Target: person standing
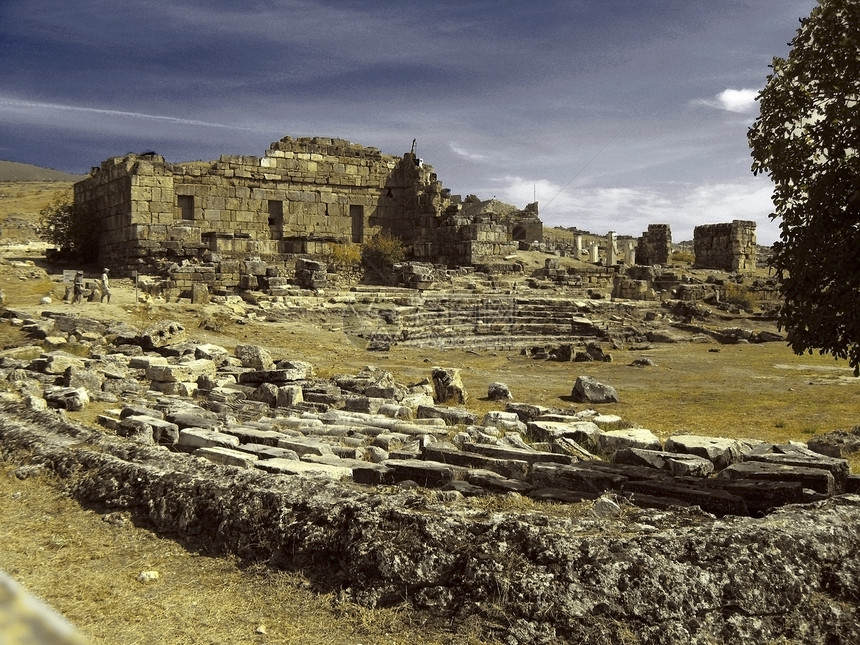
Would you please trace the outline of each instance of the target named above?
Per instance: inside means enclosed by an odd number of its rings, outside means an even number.
[[[73,284],[73,295],[72,304],[76,304],[82,302],[83,296],[83,290],[84,286],[83,281],[83,272],[79,270],[76,274]]]
[[[104,268],[101,278],[101,302],[104,303],[106,298],[109,305],[111,296],[111,291],[109,285],[109,268]]]

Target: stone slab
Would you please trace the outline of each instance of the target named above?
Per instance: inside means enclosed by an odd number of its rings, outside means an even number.
[[[191,454],[196,457],[201,457],[218,464],[232,466],[243,468],[251,468],[257,463],[258,457],[248,453],[218,446],[211,446],[198,448]]]
[[[275,458],[255,462],[256,467],[269,473],[320,477],[335,480],[347,480],[352,478],[352,469],[347,467],[315,463],[306,461]]]

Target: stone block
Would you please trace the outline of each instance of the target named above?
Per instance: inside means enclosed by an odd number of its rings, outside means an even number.
[[[180,431],[179,435],[178,446],[183,449],[192,449],[206,447],[213,447],[236,448],[240,445],[239,437],[232,435],[205,428],[185,428]]]
[[[187,362],[165,365],[151,365],[146,368],[146,378],[154,381],[167,382],[195,382],[200,376],[205,375],[214,377],[216,370],[216,365],[212,360],[206,359],[195,359]]]
[[[642,428],[628,428],[630,429],[614,430],[603,432],[597,437],[598,450],[605,454],[611,455],[616,451],[625,448],[637,448],[647,450],[662,451],[662,445],[658,437],[650,430]]]
[[[217,464],[231,466],[248,469],[253,467],[260,460],[257,456],[246,452],[218,446],[212,446],[198,448],[192,452],[193,456],[203,458]]]
[[[452,466],[418,460],[402,460],[388,459],[383,463],[389,472],[392,481],[397,482],[409,480],[416,482],[418,485],[431,488],[440,488],[453,481],[455,470]]]
[[[730,465],[716,476],[721,479],[747,479],[771,481],[798,482],[804,487],[828,496],[836,493],[837,489],[833,475],[828,470],[817,468],[791,465],[762,461],[747,461]]]
[[[333,452],[329,444],[313,438],[287,437],[278,440],[277,447],[286,448],[294,451],[301,457],[307,454],[322,455],[332,454]]]
[[[695,435],[673,435],[665,441],[665,451],[670,452],[695,455],[707,459],[713,463],[716,470],[721,470],[729,465],[742,461],[744,453],[749,452],[749,446],[732,439],[701,436]]]
[[[179,438],[179,427],[175,424],[160,418],[144,415],[131,415],[122,418],[117,429],[117,434],[126,437],[137,436],[148,432],[154,443],[168,445],[173,445],[177,443]]]
[[[506,458],[502,459],[447,447],[443,445],[431,445],[425,447],[423,451],[423,460],[432,461],[468,468],[477,468],[495,472],[509,479],[526,480],[529,474],[530,466],[528,461]]]
[[[598,471],[579,467],[575,465],[569,465],[550,463],[535,463],[532,468],[530,478],[531,483],[537,488],[559,488],[590,493],[598,494],[608,490],[620,490],[627,478],[617,474]]]
[[[612,462],[615,463],[644,466],[666,471],[674,476],[687,476],[706,477],[714,471],[714,465],[710,460],[694,455],[633,448],[625,448],[616,451],[612,458]]]
[[[352,478],[354,472],[348,467],[302,461],[297,461],[289,459],[274,458],[256,461],[256,467],[267,472],[275,474],[311,476],[335,480],[347,480]]]

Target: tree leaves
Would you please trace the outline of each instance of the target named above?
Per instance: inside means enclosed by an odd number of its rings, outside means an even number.
[[[760,115],[748,132],[753,160],[753,174],[767,173],[774,183],[772,218],[781,218],[781,240],[775,245],[771,263],[782,282],[783,305],[778,323],[787,330],[789,344],[796,353],[815,350],[848,360],[856,375],[860,375],[860,205],[860,108],[860,2],[856,0],[819,0],[819,4],[801,24],[787,59],[775,58],[765,87],[759,95]]]

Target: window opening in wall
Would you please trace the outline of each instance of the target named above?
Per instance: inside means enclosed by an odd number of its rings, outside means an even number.
[[[283,225],[284,221],[283,214],[283,201],[277,200],[268,200],[268,223],[272,239],[281,239],[283,236]]]
[[[364,207],[360,205],[350,205],[350,215],[352,226],[352,243],[362,243],[364,234]]]
[[[187,220],[194,221],[194,196],[188,195],[177,195],[177,206],[182,220]]]

